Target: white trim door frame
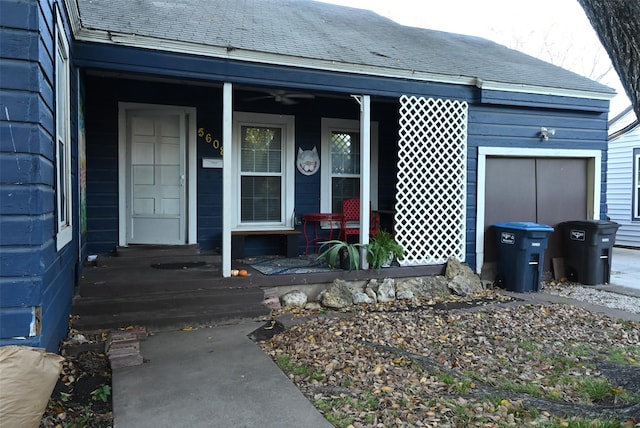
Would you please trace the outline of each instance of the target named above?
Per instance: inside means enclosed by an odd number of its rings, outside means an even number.
[[[181,226],[179,242],[174,244],[197,244],[197,179],[196,156],[197,148],[196,109],[191,107],[121,102],[119,106],[118,121],[118,180],[119,202],[119,223],[118,246],[126,246],[132,243],[130,238],[132,225],[131,220],[131,202],[132,184],[131,161],[131,138],[129,134],[130,125],[127,119],[134,114],[145,114],[150,116],[171,114],[179,116],[181,139],[185,140],[180,157],[184,165],[179,178],[181,189],[183,224]]]
[[[486,186],[486,172],[487,157],[564,158],[578,158],[587,159],[588,170],[587,175],[587,214],[589,219],[598,219],[600,215],[600,202],[602,175],[601,165],[602,159],[601,151],[593,150],[550,149],[535,148],[478,147],[478,149],[476,227],[476,272],[480,274],[484,261],[484,241]]]

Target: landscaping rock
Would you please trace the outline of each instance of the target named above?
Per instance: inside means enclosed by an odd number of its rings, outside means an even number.
[[[406,289],[404,290],[396,291],[396,299],[400,300],[404,299],[408,299],[408,300],[416,298],[412,290]]]
[[[353,295],[345,283],[345,281],[339,280],[335,280],[323,294],[321,302],[323,306],[331,308],[338,309],[350,306],[353,304]]]
[[[300,308],[304,307],[308,300],[307,295],[303,292],[299,290],[293,290],[281,296],[282,302],[285,307],[300,307]]]
[[[396,296],[395,283],[394,279],[390,278],[385,278],[378,288],[377,293],[377,301],[383,303],[388,302],[392,302],[396,300]]]
[[[375,303],[375,300],[363,291],[352,291],[353,299],[353,304],[368,304]]]
[[[483,291],[484,287],[479,276],[468,267],[456,259],[452,257],[447,264],[445,273],[445,277],[448,282],[448,288],[456,294],[461,296],[465,296]]]
[[[317,302],[309,302],[305,304],[304,309],[309,310],[319,310],[323,307]]]
[[[429,276],[427,277],[418,277],[403,279],[396,279],[396,295],[399,293],[406,294],[403,292],[410,291],[416,297],[434,298],[437,297],[446,296],[450,294],[447,284],[447,279],[443,276]]]

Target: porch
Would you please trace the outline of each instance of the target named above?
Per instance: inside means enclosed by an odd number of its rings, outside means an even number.
[[[198,245],[182,246],[144,246],[119,247],[114,255],[100,255],[94,265],[84,266],[72,310],[72,316],[76,317],[73,324],[79,331],[91,331],[119,328],[135,325],[153,329],[168,329],[191,325],[219,323],[232,319],[257,317],[269,315],[270,310],[264,303],[266,289],[283,294],[290,289],[304,287],[320,289],[327,286],[336,279],[348,281],[366,281],[373,278],[389,278],[416,277],[443,274],[444,265],[392,267],[377,271],[372,269],[351,271],[337,269],[324,272],[279,274],[265,274],[240,260],[232,260],[232,269],[247,269],[248,276],[223,277],[222,272],[222,256],[216,252],[201,250]]]

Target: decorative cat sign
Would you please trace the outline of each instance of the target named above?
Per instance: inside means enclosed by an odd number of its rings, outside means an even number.
[[[297,167],[299,172],[307,176],[315,174],[319,170],[320,162],[316,147],[315,145],[312,150],[304,150],[300,147],[299,149],[296,162]]]

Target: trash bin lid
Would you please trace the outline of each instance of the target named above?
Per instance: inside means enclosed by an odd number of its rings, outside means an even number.
[[[561,224],[561,226],[566,227],[576,227],[593,230],[599,229],[618,228],[619,224],[615,222],[604,220],[577,220],[573,221],[568,221]]]
[[[540,224],[532,222],[505,222],[503,223],[494,224],[493,227],[498,228],[510,229],[528,231],[537,231],[552,232],[554,231],[553,227],[544,224]]]

